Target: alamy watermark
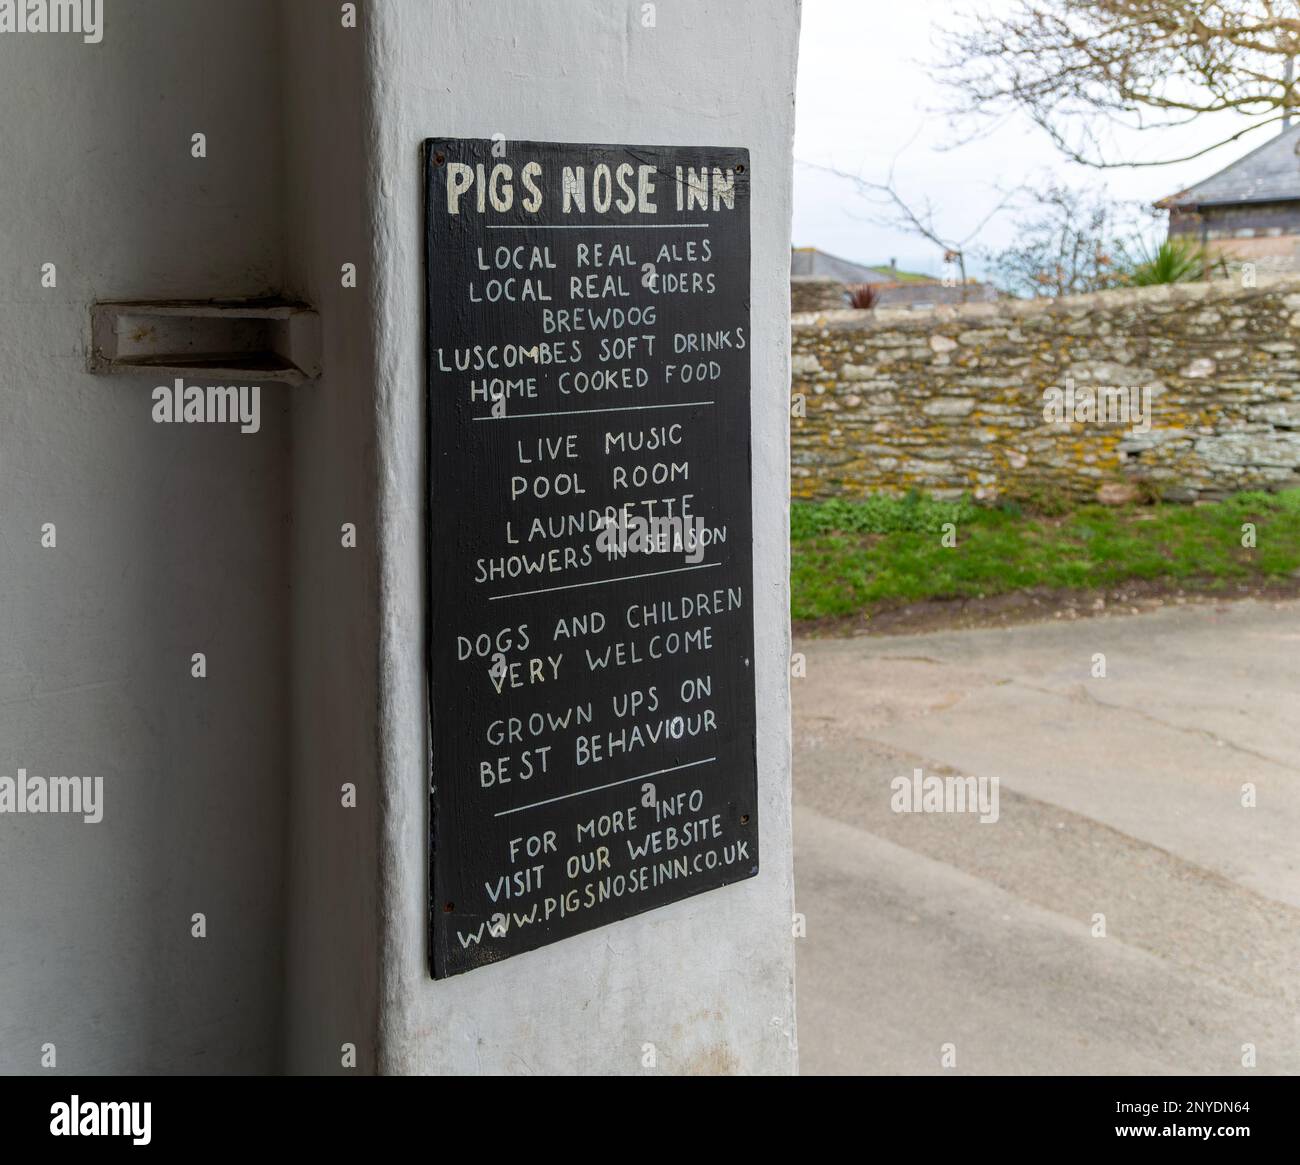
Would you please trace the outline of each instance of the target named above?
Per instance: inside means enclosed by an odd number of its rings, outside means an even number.
[[[899,776],[891,781],[891,810],[896,813],[978,813],[980,823],[996,823],[1000,817],[999,798],[999,778],[924,775],[922,769],[915,768],[911,777]]]
[[[176,378],[172,386],[160,385],[153,390],[152,420],[156,423],[239,423],[241,433],[254,434],[260,430],[260,386],[186,386],[182,378]]]
[[[703,561],[706,547],[714,542],[726,542],[726,527],[711,528],[697,515],[652,516],[630,515],[621,508],[616,517],[605,515],[596,539],[596,548],[611,559],[624,557],[632,553],[658,554],[663,553],[683,553],[686,563],[697,564]]]
[[[120,1102],[83,1100],[74,1092],[68,1101],[56,1101],[50,1108],[51,1119],[49,1129],[51,1136],[104,1136],[129,1137],[133,1145],[145,1146],[151,1143],[151,1102],[124,1101]]]
[[[86,44],[100,44],[103,38],[103,0],[0,0],[0,34],[67,33],[80,34]]]
[[[18,768],[16,777],[0,774],[0,814],[64,814],[81,815],[85,823],[96,824],[103,819],[103,777],[63,776],[48,778],[28,774],[26,768]]]
[[[1145,434],[1151,430],[1151,385],[1127,386],[1107,385],[1077,386],[1071,377],[1066,377],[1064,388],[1052,385],[1043,392],[1043,417],[1046,422],[1054,424],[1088,423],[1129,425],[1134,433]]]

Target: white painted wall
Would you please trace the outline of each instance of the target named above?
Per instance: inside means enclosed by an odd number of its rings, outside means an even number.
[[[381,792],[377,711],[379,610],[376,505],[376,427],[372,202],[378,197],[370,170],[368,9],[363,5],[357,29],[343,27],[339,6],[314,0],[284,0],[287,289],[316,307],[322,318],[324,376],[294,394],[291,418],[293,452],[292,747],[286,1000],[288,1068],[305,1074],[344,1072],[342,1045],[356,1046],[356,1072],[375,1071],[381,909],[377,847]],[[342,548],[341,526],[347,521],[357,525],[357,549]],[[346,781],[357,785],[357,808],[343,809],[341,788]],[[357,264],[357,288],[342,287],[342,264]]]
[[[383,608],[381,735],[385,741],[382,873],[386,888],[380,1063],[383,1072],[641,1073],[642,1044],[656,1044],[659,1073],[788,1072],[795,1067],[788,710],[788,263],[794,78],[799,14],[796,0],[659,0],[654,28],[642,27],[640,0],[521,0],[499,5],[476,0],[387,0],[372,13],[376,199],[377,392]],[[452,979],[432,983],[426,974],[426,737],[423,650],[422,508],[423,468],[420,141],[434,135],[488,137],[499,131],[509,139],[747,146],[752,151],[754,507],[762,866],[760,876]]]
[[[151,419],[153,377],[92,377],[84,371],[92,299],[266,294],[280,282],[279,46],[275,13],[259,0],[109,0],[101,45],[57,34],[0,36],[0,774],[102,776],[106,814],[98,826],[55,816],[0,816],[0,1073],[40,1072],[42,1044],[55,1043],[58,1072],[269,1071],[279,1065],[284,804],[288,773],[285,630],[288,433],[285,389],[263,388],[261,432],[243,436],[233,427],[155,425]],[[208,679],[189,677],[194,651],[208,654]],[[207,913],[208,938],[190,938],[190,915]],[[191,158],[193,132],[207,133],[209,158]],[[57,548],[41,549],[40,526],[56,523]],[[40,287],[40,267],[57,264],[57,288]]]

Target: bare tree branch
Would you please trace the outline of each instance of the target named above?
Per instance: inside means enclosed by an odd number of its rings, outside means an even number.
[[[1069,159],[1098,168],[1158,166],[1199,157],[1265,126],[1286,120],[1300,109],[1300,94],[1290,62],[1300,51],[1300,0],[1017,0],[1008,14],[994,16],[977,12],[966,16],[957,30],[940,36],[945,58],[935,72],[955,98],[946,112],[968,133],[974,125],[1018,108],[1044,129]],[[1245,116],[1252,124],[1224,135],[1203,150],[1177,157],[1115,161],[1097,133],[1098,124],[1143,132],[1218,114]]]
[[[967,293],[966,246],[979,235],[993,218],[1011,204],[1024,187],[998,190],[1002,197],[979,221],[973,229],[960,238],[946,234],[935,223],[936,210],[928,197],[915,204],[908,201],[900,194],[894,180],[894,171],[898,158],[897,154],[891,163],[885,182],[877,182],[833,167],[805,162],[801,164],[844,180],[852,184],[866,203],[882,207],[882,213],[868,218],[879,225],[903,229],[920,236],[943,251],[945,262],[955,262],[959,268],[963,302]]]
[[[1142,244],[1143,222],[1154,222],[1149,207],[1112,201],[1103,191],[1072,189],[1050,181],[1045,186],[1032,192],[1029,210],[1016,219],[1014,243],[996,252],[980,250],[996,284],[1012,294],[1034,297],[1059,297],[1098,291],[1122,284]]]

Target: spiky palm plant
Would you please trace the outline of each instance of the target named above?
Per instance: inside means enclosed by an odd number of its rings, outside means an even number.
[[[1187,239],[1171,238],[1161,243],[1154,251],[1144,249],[1141,257],[1128,272],[1126,282],[1135,286],[1148,286],[1198,281],[1205,279],[1215,262],[1205,248]]]
[[[880,298],[878,289],[871,284],[864,283],[853,286],[850,290],[850,303],[853,308],[861,310],[870,310],[876,307]]]

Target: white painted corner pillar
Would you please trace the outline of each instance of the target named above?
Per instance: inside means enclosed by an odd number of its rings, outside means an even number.
[[[375,1069],[384,1073],[789,1073],[796,1069],[789,714],[788,527],[789,264],[793,115],[799,12],[797,0],[518,0],[387,0],[365,7],[369,108],[375,394],[379,627],[377,730],[382,807],[378,824],[379,940]],[[758,741],[762,867],[758,876],[445,981],[430,980],[426,947],[428,737],[425,680],[424,384],[421,141],[432,136],[489,137],[513,139],[747,147],[752,168],[752,433]],[[643,1067],[645,1044],[656,1046],[656,1067]]]

